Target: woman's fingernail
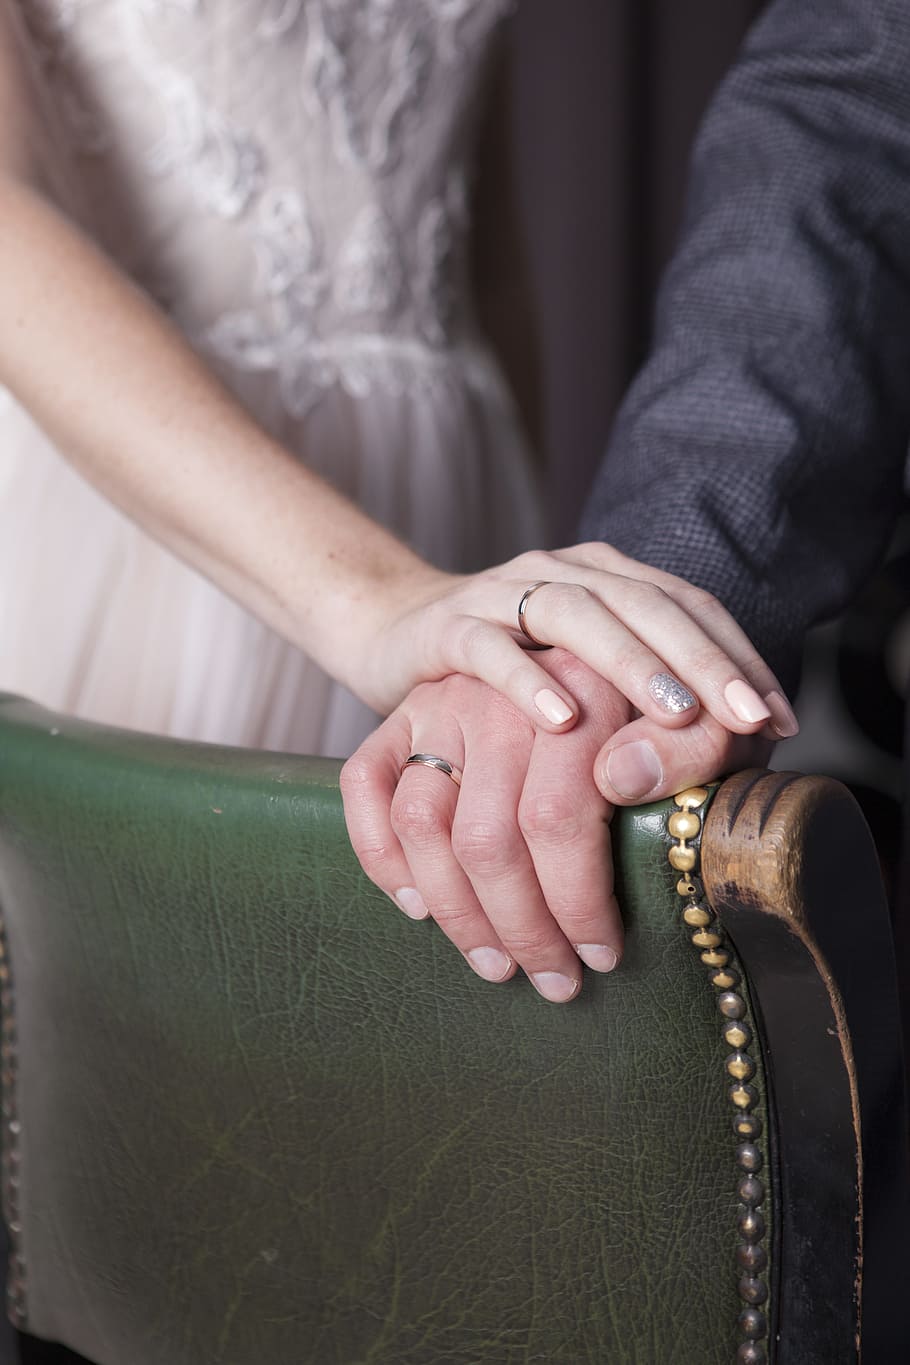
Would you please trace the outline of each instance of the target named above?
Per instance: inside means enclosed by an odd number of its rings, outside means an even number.
[[[724,690],[724,697],[731,710],[741,721],[752,724],[767,720],[771,717],[771,711],[756,691],[745,681],[737,679],[727,684]]]
[[[697,698],[678,679],[667,673],[661,672],[653,675],[648,681],[648,691],[653,700],[670,714],[681,714],[697,705]]]
[[[621,745],[609,752],[605,767],[606,782],[619,795],[630,800],[642,797],[650,792],[662,781],[663,773],[659,758],[652,745],[645,741],[637,741]]]
[[[541,689],[534,697],[535,706],[547,720],[554,724],[562,724],[571,719],[574,714],[572,710],[560,696],[550,689]]]
[[[790,738],[799,733],[799,723],[793,710],[784,696],[780,691],[775,690],[767,694],[764,699],[771,712],[770,728],[781,738]]]
[[[404,887],[398,889],[395,894],[395,900],[401,910],[410,918],[414,920],[421,920],[429,917],[429,911],[418,891],[414,888]]]
[[[572,999],[578,991],[580,984],[578,980],[556,972],[544,971],[530,974],[530,979],[540,994],[549,1001],[555,1003],[564,1003]]]
[[[467,951],[466,956],[468,961],[477,974],[487,981],[494,982],[502,982],[512,968],[512,960],[507,954],[498,949],[490,947],[480,947]]]
[[[615,968],[619,960],[616,951],[606,945],[598,944],[582,944],[573,945],[579,957],[589,968],[599,972],[609,972]]]

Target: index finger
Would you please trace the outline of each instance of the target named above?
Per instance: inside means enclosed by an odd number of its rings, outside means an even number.
[[[397,904],[400,909],[412,919],[428,918],[429,912],[417,893],[407,858],[392,824],[391,809],[403,765],[410,753],[411,729],[409,718],[399,709],[364,741],[342,768],[341,785],[346,823],[353,848],[367,876]]]

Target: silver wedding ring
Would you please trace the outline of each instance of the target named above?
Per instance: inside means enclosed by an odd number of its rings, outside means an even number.
[[[460,788],[463,775],[462,771],[446,760],[438,756],[425,753],[415,753],[408,757],[402,768],[402,773],[407,766],[414,764],[436,769],[451,779]]]
[[[525,619],[527,604],[532,594],[540,587],[548,584],[549,580],[540,580],[533,583],[524,591],[519,602],[517,614],[518,625],[521,632],[529,642],[529,647],[535,650],[546,650],[553,647],[536,639],[527,626]]]

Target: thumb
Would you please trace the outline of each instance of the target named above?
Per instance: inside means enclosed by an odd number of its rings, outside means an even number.
[[[595,783],[607,801],[615,805],[632,805],[669,796],[690,786],[707,782],[736,769],[765,764],[772,748],[770,741],[757,736],[732,734],[707,713],[703,713],[683,729],[669,730],[643,717],[619,729],[598,753],[594,767]]]

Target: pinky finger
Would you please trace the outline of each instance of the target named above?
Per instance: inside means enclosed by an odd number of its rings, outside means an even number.
[[[575,699],[502,627],[476,617],[464,616],[457,622],[446,657],[446,664],[451,670],[478,678],[509,699],[536,728],[553,733],[561,733],[571,729],[578,719],[579,711]]]
[[[428,919],[429,912],[415,888],[413,875],[391,821],[391,806],[400,776],[401,768],[410,751],[410,724],[402,713],[395,713],[368,738],[342,767],[341,786],[346,823],[353,848],[366,874],[410,919]]]

